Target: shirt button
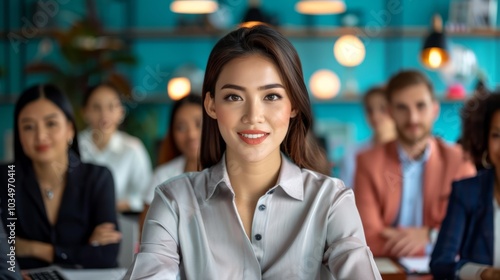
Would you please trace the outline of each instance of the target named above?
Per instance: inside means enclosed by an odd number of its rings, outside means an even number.
[[[65,260],[67,259],[67,255],[65,253],[61,253],[61,257],[64,261]]]
[[[262,204],[263,205],[261,205],[257,208],[261,211],[264,211],[266,208],[266,206]]]
[[[273,189],[269,191],[268,194],[270,195],[274,193],[275,191],[275,189]]]
[[[256,234],[255,237],[256,240],[259,241],[263,238],[262,237],[261,234]]]

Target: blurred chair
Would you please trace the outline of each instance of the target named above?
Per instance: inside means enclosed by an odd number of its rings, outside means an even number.
[[[139,239],[139,232],[138,219],[139,215],[136,213],[130,212],[132,213],[126,213],[118,214],[118,222],[120,231],[122,234],[122,238],[119,252],[118,257],[118,263],[120,267],[127,268],[132,264],[135,252],[136,245]]]

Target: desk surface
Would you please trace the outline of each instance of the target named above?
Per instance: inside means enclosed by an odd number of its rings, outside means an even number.
[[[375,258],[375,261],[380,273],[381,273],[382,279],[387,280],[433,280],[432,275],[407,275],[404,270],[402,266],[396,262],[388,258]]]

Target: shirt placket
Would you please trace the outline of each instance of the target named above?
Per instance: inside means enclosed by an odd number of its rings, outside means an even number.
[[[254,214],[253,222],[252,227],[252,246],[256,257],[262,268],[263,262],[265,244],[269,239],[270,237],[266,231],[267,227],[266,226],[269,215],[269,204],[275,189],[269,191],[263,196],[259,198]]]

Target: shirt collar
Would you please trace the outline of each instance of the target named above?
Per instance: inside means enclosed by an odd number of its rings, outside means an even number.
[[[111,151],[112,151],[116,153],[122,152],[121,151],[124,146],[123,144],[124,140],[122,134],[118,131],[116,131],[111,137],[109,141],[108,146],[107,148]]]
[[[276,185],[267,192],[273,192],[276,188],[281,187],[287,195],[297,200],[303,201],[304,194],[302,173],[301,169],[290,160],[281,153],[281,163],[280,174]],[[225,153],[217,164],[210,168],[209,173],[210,173],[207,188],[207,195],[206,200],[209,200],[214,194],[217,189],[224,185],[234,194],[228,175],[226,164]]]
[[[427,161],[429,159],[431,151],[431,147],[430,143],[427,144],[423,154],[420,158],[415,160],[415,159],[410,158],[409,156],[403,148],[400,143],[398,143],[397,148],[399,159],[402,163],[423,163]]]
[[[99,150],[93,141],[92,136],[92,129],[88,128],[81,133],[83,137],[84,141],[88,141],[83,145],[90,145],[95,151],[99,152],[103,152],[107,150],[108,150],[115,153],[120,153],[122,149],[124,146],[123,144],[124,140],[123,136],[120,131],[116,131],[111,137],[107,145],[104,149],[105,150]]]

